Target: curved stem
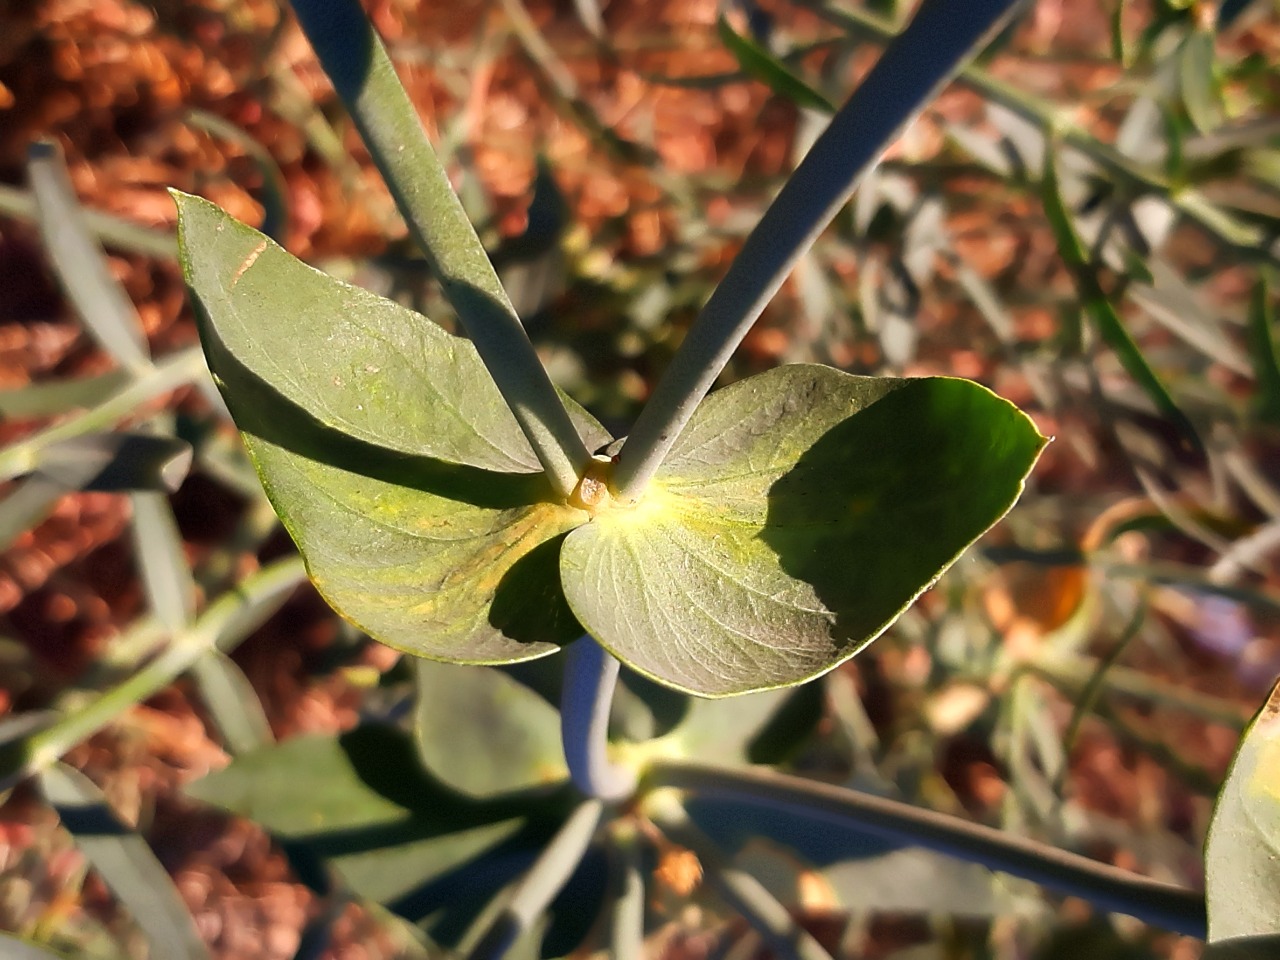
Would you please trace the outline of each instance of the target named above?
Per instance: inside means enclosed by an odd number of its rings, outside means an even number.
[[[414,238],[424,252],[445,293],[556,490],[567,499],[591,457],[539,359],[453,189],[382,44],[356,0],[292,0],[296,14],[321,63],[351,115]]]
[[[468,955],[470,960],[495,960],[502,957],[518,938],[532,926],[572,876],[580,863],[603,816],[604,802],[597,799],[588,799],[577,807],[516,887],[511,898]]]
[[[614,475],[614,486],[622,497],[638,497],[745,335],[805,251],[849,199],[862,175],[975,49],[1002,22],[1018,0],[925,0],[909,26],[898,36],[816,142],[747,239],[740,253],[700,314],[642,412],[621,451]]]
[[[1156,881],[1076,854],[964,820],[839,787],[757,769],[724,769],[689,763],[655,761],[646,779],[649,787],[663,786],[765,806],[782,814],[803,816],[910,845],[921,846],[1017,876],[1065,894],[1080,897],[1106,910],[1133,916],[1147,923],[1186,935],[1204,938],[1207,927],[1204,897],[1191,890]]]
[[[608,727],[612,700],[620,668],[620,663],[590,636],[584,636],[568,648],[561,701],[562,742],[571,778],[576,786],[587,796],[608,800],[616,800],[631,795],[637,779],[633,771],[610,763],[607,754]]]

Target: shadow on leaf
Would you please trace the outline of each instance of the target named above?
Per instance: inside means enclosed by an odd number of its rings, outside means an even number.
[[[1009,416],[1013,408],[993,394],[959,379],[931,378],[913,381],[831,428],[769,489],[767,518],[761,537],[777,554],[784,572],[813,586],[821,603],[835,615],[834,640],[856,648],[872,640],[1012,505],[1043,442],[1022,415]]]

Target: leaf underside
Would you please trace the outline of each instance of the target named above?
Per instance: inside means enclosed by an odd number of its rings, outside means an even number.
[[[817,365],[778,368],[717,391],[704,401],[639,504],[602,513],[567,537],[560,557],[566,596],[579,621],[623,662],[663,683],[704,696],[724,696],[804,682],[846,660],[876,637],[976,539],[1010,509],[1045,441],[1023,413],[979,385],[947,377],[910,380],[856,377]]]
[[[182,265],[198,309],[205,352],[273,505],[303,555],[313,582],[332,606],[371,636],[410,653],[458,662],[505,663],[546,655],[581,633],[561,596],[557,563],[560,536],[584,520],[585,514],[556,502],[531,448],[469,341],[455,337],[414,312],[316,271],[204,200],[177,194]],[[611,438],[590,415],[566,398],[571,415],[589,446],[602,446]]]

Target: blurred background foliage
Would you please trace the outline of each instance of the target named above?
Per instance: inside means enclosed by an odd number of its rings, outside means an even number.
[[[794,361],[821,361],[855,373],[971,376],[1019,404],[1054,438],[1016,511],[871,649],[805,692],[752,757],[1034,836],[1167,879],[1198,886],[1209,807],[1243,726],[1280,671],[1280,380],[1275,323],[1280,211],[1280,12],[1271,0],[1038,0],[904,135],[800,266],[744,343],[727,379]],[[434,950],[351,878],[335,883],[290,831],[331,782],[359,817],[371,787],[343,765],[347,744],[414,765],[377,730],[414,724],[414,688],[450,687],[342,624],[307,587],[203,371],[176,261],[171,186],[208,197],[314,264],[452,324],[381,183],[290,15],[273,0],[8,0],[0,6],[0,747],[9,793],[0,813],[0,928],[57,951],[100,957],[156,956],[395,958]],[[623,431],[760,211],[911,6],[889,0],[740,2],[720,9],[714,0],[379,0],[366,4],[554,379],[616,432]],[[722,838],[829,948],[864,957],[1197,957],[1199,945],[933,864],[859,859],[819,864],[801,836],[786,849],[745,831]],[[702,888],[688,851],[665,849],[649,864],[650,949],[659,956],[755,955],[750,933]],[[192,784],[242,755],[221,782],[276,758],[301,756],[320,784],[294,808],[258,811]],[[644,690],[620,696],[618,732],[635,740],[680,730],[687,702]],[[540,738],[558,664],[554,659],[513,672],[527,740]],[[419,706],[419,754],[444,784],[473,786],[489,773],[463,764]],[[121,877],[168,891],[177,910],[139,908]],[[533,780],[556,780],[560,767],[520,754]],[[193,793],[264,821],[276,833],[193,799]],[[492,693],[477,696],[470,722],[492,722]],[[887,881],[924,874],[903,900]]]

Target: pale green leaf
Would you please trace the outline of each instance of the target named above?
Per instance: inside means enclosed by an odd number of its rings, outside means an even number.
[[[1210,942],[1201,955],[1201,960],[1273,960],[1280,955],[1280,934],[1240,937]]]
[[[528,868],[576,801],[566,790],[543,796],[477,802],[450,790],[422,770],[409,736],[391,728],[365,725],[338,737],[306,736],[237,756],[229,766],[186,788],[196,798],[257,821],[285,842],[294,857],[322,877],[331,869],[350,892],[383,905],[400,916],[421,924],[436,943],[454,944],[497,890]]]
[[[545,655],[580,633],[561,596],[557,573],[558,537],[586,519],[585,513],[556,502],[535,455],[471,345],[402,307],[317,272],[205,201],[177,194],[183,267],[200,310],[205,351],[273,505],[297,544],[318,589],[339,612],[379,640],[411,653],[455,662],[502,663]],[[608,435],[581,407],[568,403],[575,425],[592,448],[608,442]]]
[[[712,394],[700,406],[642,499],[634,505],[607,506],[565,540],[561,560],[565,594],[578,619],[605,647],[636,670],[677,688],[712,698],[798,683],[830,670],[872,641],[975,540],[1010,509],[1045,440],[1016,408],[973,382],[944,378],[906,380],[857,377],[810,364],[772,370]]]
[[[1223,123],[1224,117],[1220,84],[1215,74],[1215,39],[1213,33],[1197,29],[1188,35],[1179,53],[1179,77],[1182,99],[1189,118],[1198,131],[1206,133],[1214,130]]]
[[[1246,730],[1216,804],[1206,844],[1206,894],[1211,942],[1246,936],[1280,935],[1280,684],[1276,684],[1260,713]]]
[[[487,797],[561,782],[568,776],[561,744],[559,712],[535,692],[500,670],[421,661],[417,665],[416,732],[420,754],[427,769],[448,786],[470,796]]]

